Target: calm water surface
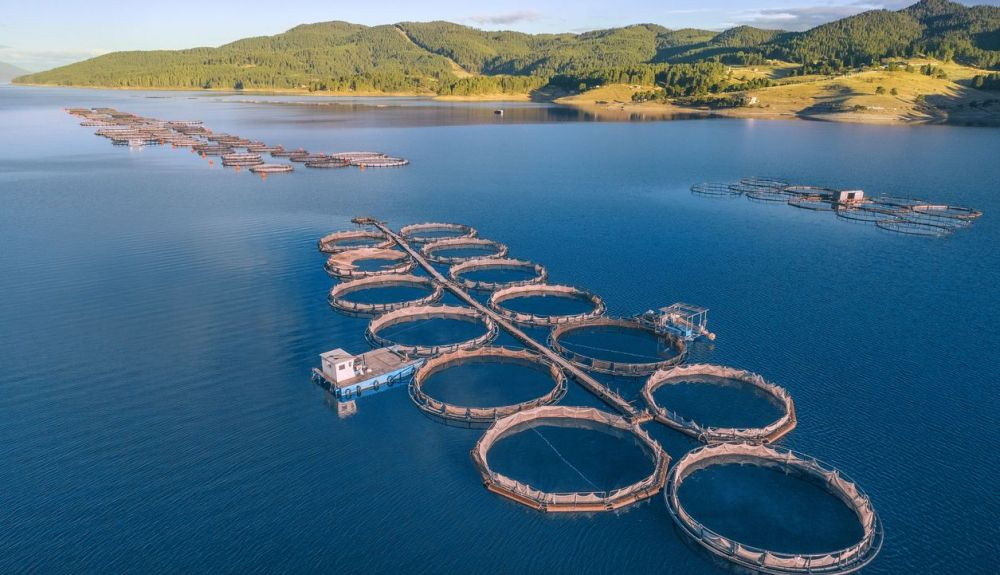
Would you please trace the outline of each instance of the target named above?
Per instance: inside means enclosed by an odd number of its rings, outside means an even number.
[[[850,126],[818,123],[745,121],[605,122],[560,108],[512,104],[501,121],[488,105],[446,105],[410,100],[318,100],[300,106],[301,99],[2,87],[0,91],[0,494],[0,572],[451,572],[722,573],[718,565],[677,535],[661,496],[622,513],[572,517],[541,515],[487,493],[468,455],[482,431],[443,426],[422,415],[401,388],[363,399],[353,417],[341,419],[308,377],[319,353],[335,347],[363,352],[366,319],[338,316],[325,303],[331,285],[315,240],[367,213],[399,226],[420,221],[458,221],[510,246],[510,255],[546,264],[552,280],[600,293],[613,315],[628,315],[681,300],[708,306],[715,343],[696,346],[691,358],[750,369],[787,388],[795,400],[800,426],[781,443],[839,466],[869,492],[885,524],[886,546],[867,573],[994,573],[1000,552],[997,364],[1000,131],[980,128]],[[268,180],[223,170],[183,150],[115,148],[61,110],[68,106],[107,106],[168,119],[202,119],[213,129],[320,152],[374,149],[410,158],[411,167],[385,170],[305,170]],[[816,185],[849,187],[971,205],[987,213],[971,228],[942,241],[911,238],[789,207],[693,197],[691,182],[769,174]],[[852,527],[823,496],[763,473],[742,482],[703,477],[707,517],[724,523],[734,533],[759,533],[783,545],[842,543]],[[559,452],[596,484],[629,481],[648,473],[648,461],[601,438],[585,441],[554,434]],[[518,435],[498,455],[501,464],[566,486],[575,476],[545,443]],[[676,459],[696,444],[654,423],[647,426]],[[573,383],[564,405],[598,405]],[[621,394],[637,399],[641,381],[613,380]],[[801,518],[828,519],[813,537],[782,537],[814,526]],[[481,334],[481,326],[461,324],[452,337]],[[584,465],[597,455],[615,465]]]

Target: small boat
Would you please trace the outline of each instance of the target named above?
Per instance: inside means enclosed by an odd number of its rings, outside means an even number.
[[[504,115],[504,110],[502,109],[495,109],[494,112],[495,115],[502,116]]]

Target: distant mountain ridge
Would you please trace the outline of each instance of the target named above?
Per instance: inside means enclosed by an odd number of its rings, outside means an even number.
[[[1000,6],[966,6],[944,0],[923,0],[900,11],[872,10],[797,33],[742,26],[721,32],[691,29],[672,30],[655,24],[641,24],[577,34],[531,34],[509,31],[485,31],[448,22],[404,22],[394,25],[366,26],[337,21],[300,25],[279,35],[243,39],[220,47],[169,51],[116,52],[48,71],[16,78],[21,83],[139,88],[303,89],[345,92],[400,92],[439,93],[464,83],[464,89],[511,91],[534,90],[554,78],[572,87],[599,78],[644,79],[663,72],[669,65],[710,63],[753,64],[770,58],[800,64],[804,72],[834,72],[876,62],[883,58],[924,54],[986,68],[1000,67]]]
[[[28,74],[28,71],[15,65],[3,62],[0,62],[0,83],[5,83],[10,82],[13,78]]]

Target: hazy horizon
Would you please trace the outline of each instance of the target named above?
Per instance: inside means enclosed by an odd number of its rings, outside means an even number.
[[[375,10],[364,4],[334,6],[314,0],[303,0],[290,9],[275,11],[273,3],[220,1],[208,3],[180,0],[160,5],[143,5],[141,11],[129,10],[132,5],[116,0],[99,0],[82,5],[67,5],[51,0],[41,0],[32,11],[16,10],[9,6],[0,25],[0,60],[34,72],[76,62],[110,52],[126,50],[168,50],[222,45],[242,38],[278,34],[300,24],[337,20],[368,25],[392,24],[397,22],[443,20],[490,30],[513,30],[532,33],[577,32],[641,23],[654,23],[670,28],[696,28],[720,30],[744,24],[767,28],[802,30],[871,9],[900,9],[918,0],[765,0],[754,9],[734,0],[676,0],[662,4],[649,0],[628,0],[611,5],[590,1],[552,0],[484,2],[474,8],[456,0],[436,0],[418,5],[390,0]],[[1000,0],[964,1],[963,5],[999,5]]]

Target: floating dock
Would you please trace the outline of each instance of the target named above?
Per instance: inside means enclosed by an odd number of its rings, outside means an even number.
[[[391,388],[398,384],[405,384],[418,368],[426,361],[422,358],[413,359],[392,347],[386,347],[355,355],[338,348],[321,354],[321,369],[313,369],[313,380],[331,393],[339,400],[349,400],[359,397],[366,392],[376,392]]]

